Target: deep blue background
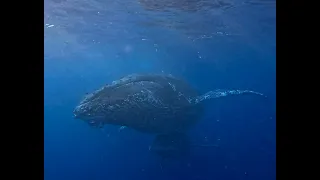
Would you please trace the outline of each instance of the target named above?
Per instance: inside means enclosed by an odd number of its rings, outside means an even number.
[[[164,180],[182,179],[189,180],[230,179],[275,180],[275,61],[275,1],[258,0],[244,1],[237,0],[229,1],[232,5],[230,9],[217,8],[210,11],[184,12],[173,9],[172,12],[147,11],[136,1],[119,1],[83,0],[55,1],[45,0],[44,15],[45,27],[45,73],[44,130],[45,160],[44,164],[46,180],[96,180],[105,179],[112,180],[143,179]],[[162,171],[160,167],[160,159],[149,152],[148,148],[153,139],[152,135],[142,134],[128,128],[119,131],[119,127],[107,126],[102,130],[91,128],[86,124],[72,118],[72,110],[85,94],[124,75],[144,72],[169,73],[185,79],[202,93],[217,88],[249,89],[261,92],[269,96],[268,100],[248,96],[224,98],[207,104],[205,117],[190,132],[193,142],[219,144],[220,149],[193,149],[191,154],[182,162],[166,162]]]

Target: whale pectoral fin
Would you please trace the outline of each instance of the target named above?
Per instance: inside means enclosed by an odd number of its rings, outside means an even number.
[[[261,93],[253,91],[247,90],[230,90],[216,89],[218,90],[210,91],[204,94],[193,99],[192,100],[193,103],[197,104],[205,100],[217,98],[219,98],[232,95],[240,95],[249,94],[261,96],[265,98],[267,98],[267,96],[266,96]]]

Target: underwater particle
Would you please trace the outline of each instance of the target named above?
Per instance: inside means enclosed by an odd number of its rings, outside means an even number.
[[[132,51],[132,47],[130,45],[126,45],[124,49],[125,53],[128,53]]]
[[[246,172],[243,174],[248,175],[248,173]]]
[[[126,126],[122,126],[119,128],[119,132],[126,128]]]
[[[47,28],[54,27],[54,25],[50,25],[48,26],[47,27]]]
[[[217,119],[217,123],[218,122],[221,120]]]

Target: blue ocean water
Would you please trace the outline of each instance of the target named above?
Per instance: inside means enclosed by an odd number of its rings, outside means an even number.
[[[90,180],[126,180],[131,179],[174,180],[178,179],[193,180],[231,180],[235,179],[258,180],[275,180],[276,169],[275,138],[276,119],[275,115],[276,51],[276,35],[275,30],[276,0],[114,0],[44,0],[44,42],[45,48],[44,71],[44,171],[46,180],[63,180],[67,179]],[[204,117],[189,133],[193,141],[199,143],[219,144],[219,148],[194,148],[189,156],[180,161],[168,161],[163,163],[160,158],[148,151],[154,136],[138,132],[129,128],[120,129],[116,126],[106,126],[102,129],[92,128],[82,121],[74,119],[72,111],[85,94],[128,74],[146,72],[171,74],[184,79],[202,93],[218,88],[227,89],[249,89],[263,93],[268,96],[267,100],[249,96],[226,98],[222,98],[207,104]]]

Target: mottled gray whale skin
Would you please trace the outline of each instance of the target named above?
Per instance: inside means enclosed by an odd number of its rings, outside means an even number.
[[[148,74],[132,74],[115,81],[111,84],[107,85],[85,97],[74,110],[74,114],[75,118],[83,120],[87,122],[92,126],[101,127],[106,124],[125,126],[132,128],[141,132],[157,134],[166,134],[178,132],[184,132],[198,121],[203,114],[204,108],[202,102],[206,100],[231,95],[251,94],[262,95],[261,93],[245,90],[219,90],[211,91],[200,96],[197,91],[185,82],[170,75]]]

